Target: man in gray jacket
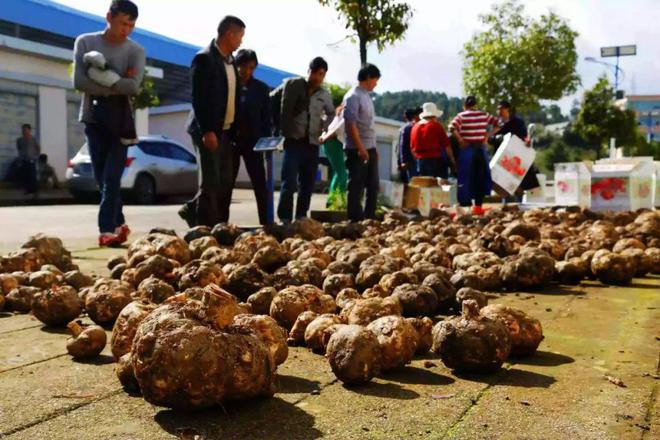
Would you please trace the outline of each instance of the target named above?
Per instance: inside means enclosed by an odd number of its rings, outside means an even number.
[[[295,215],[295,219],[306,218],[309,208],[318,166],[320,137],[323,131],[327,128],[334,116],[335,110],[330,94],[322,86],[328,67],[327,63],[321,56],[311,60],[307,78],[291,78],[271,93],[275,126],[279,128],[281,135],[285,137],[280,196],[278,207],[278,216],[283,223],[290,223],[293,219],[293,194],[298,193]]]
[[[129,0],[113,0],[106,17],[108,27],[102,31],[80,35],[74,43],[74,88],[82,92],[80,119],[85,125],[85,132],[94,175],[101,193],[101,199],[98,218],[99,246],[116,246],[126,241],[129,231],[124,218],[120,190],[120,183],[127,156],[127,146],[125,141],[133,137],[135,133],[130,98],[138,93],[145,69],[145,52],[141,46],[128,38],[134,29],[138,14],[138,7]]]

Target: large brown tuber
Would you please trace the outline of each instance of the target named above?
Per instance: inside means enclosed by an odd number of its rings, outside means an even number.
[[[280,291],[273,299],[270,309],[270,316],[286,329],[291,329],[297,318],[303,311],[310,310],[319,314],[328,313],[333,313],[336,309],[336,305],[332,296],[324,294],[318,287],[310,285],[305,285],[301,286],[291,286]]]
[[[17,279],[13,276],[9,274],[4,274],[0,273],[0,295],[6,296],[14,289],[19,288],[19,283]]]
[[[319,316],[318,313],[311,311],[305,311],[299,314],[289,334],[287,342],[291,345],[304,345],[306,328],[313,321]]]
[[[169,284],[154,276],[150,276],[150,277],[142,281],[138,287],[137,294],[140,298],[148,302],[159,304],[163,302],[168,298],[175,295],[175,289]]]
[[[379,318],[390,315],[401,315],[403,311],[400,301],[397,298],[391,297],[385,298],[368,298],[351,302],[342,310],[341,315],[344,320],[349,324],[360,325],[367,325]]]
[[[286,330],[279,326],[275,320],[269,316],[244,314],[239,314],[234,317],[232,328],[239,328],[250,329],[254,331],[255,335],[259,337],[269,350],[273,358],[275,365],[279,365],[285,362],[288,356],[287,335]]]
[[[83,326],[81,321],[72,321],[66,325],[73,337],[67,339],[66,347],[69,354],[75,359],[86,359],[96,357],[102,352],[106,345],[107,338],[105,330],[101,327],[97,325]]]
[[[386,371],[401,368],[411,361],[417,349],[417,345],[419,341],[418,333],[413,325],[401,316],[385,316],[370,323],[367,328],[377,336],[382,354],[382,370]]]
[[[341,328],[331,336],[327,346],[326,355],[333,372],[342,382],[348,385],[355,385],[369,382],[374,377],[381,373],[382,352],[376,335],[362,326],[354,325],[349,325]]]
[[[463,302],[467,300],[473,300],[477,302],[480,309],[486,306],[488,302],[488,298],[479,290],[467,287],[465,287],[460,289],[456,292],[455,301],[458,307],[458,310],[461,310]]]
[[[256,292],[251,295],[247,298],[247,303],[251,305],[252,313],[256,314],[268,315],[270,311],[270,306],[274,297],[277,293],[276,289],[272,287],[265,287],[260,289]]]
[[[117,317],[124,307],[134,300],[132,296],[134,290],[131,285],[115,280],[103,278],[97,280],[93,287],[89,289],[85,297],[85,309],[92,320],[99,325],[110,324],[114,323]]]
[[[82,311],[82,303],[75,289],[69,286],[59,286],[48,290],[40,292],[34,295],[32,302],[32,311],[35,317],[47,325],[54,326],[63,326],[78,317]]]
[[[8,310],[20,313],[28,313],[31,311],[33,298],[38,293],[42,291],[35,287],[19,286],[8,293],[5,298],[5,304]]]
[[[355,288],[355,280],[352,274],[332,274],[325,278],[323,285],[323,291],[327,294],[336,297],[340,291],[346,288]]]
[[[433,330],[433,344],[432,349],[442,360],[447,367],[455,370],[479,373],[491,372],[498,369],[511,353],[511,341],[508,328],[500,319],[492,319],[480,315],[478,303],[473,300],[463,301],[462,315],[436,324]]]
[[[422,355],[428,353],[431,348],[433,340],[432,338],[433,322],[430,318],[426,317],[421,318],[406,318],[406,321],[410,323],[416,330],[418,338],[417,349],[415,354]]]
[[[540,321],[528,315],[521,310],[499,304],[495,304],[483,307],[480,313],[484,316],[495,319],[499,318],[503,320],[509,330],[510,337],[512,346],[511,351],[511,356],[529,356],[535,353],[539,345],[544,338]]]
[[[132,362],[135,376],[145,400],[155,405],[168,407],[180,410],[196,410],[219,405],[227,401],[273,395],[276,366],[268,348],[252,330],[230,328],[225,332],[208,321],[207,306],[210,297],[208,291],[201,301],[175,296],[156,309],[140,323],[133,343]]]
[[[233,270],[228,277],[225,287],[228,291],[235,295],[242,300],[246,300],[251,295],[261,289],[268,286],[268,275],[264,272],[255,264],[250,264],[242,265]]]
[[[82,288],[91,286],[94,284],[94,280],[89,276],[84,274],[78,270],[75,270],[64,273],[64,282],[78,290],[82,289]]]
[[[438,299],[438,310],[444,312],[445,312],[455,304],[456,289],[448,279],[439,274],[430,274],[423,280],[422,285],[431,288],[435,292]]]
[[[332,314],[322,314],[317,317],[306,326],[304,337],[305,345],[313,351],[317,353],[325,353],[326,347],[329,339],[332,335],[333,331],[328,331],[329,328],[338,324],[343,324],[343,322],[339,316]]]
[[[554,277],[555,261],[552,257],[542,250],[531,248],[523,248],[518,256],[513,258],[509,261],[505,261],[500,270],[500,274],[503,284],[509,289],[514,290],[537,289],[549,284]]]
[[[438,308],[438,299],[434,290],[430,287],[414,284],[404,284],[395,288],[392,297],[397,298],[401,304],[403,309],[403,315],[407,317],[426,316],[433,316]]]
[[[139,323],[152,311],[158,306],[150,302],[138,301],[133,301],[123,308],[116,320],[113,327],[110,342],[113,357],[117,360],[125,354],[130,352],[133,340]]]
[[[210,284],[214,284],[218,286],[222,286],[226,284],[226,278],[220,266],[216,264],[206,261],[197,259],[189,262],[182,267],[174,270],[174,274],[179,278],[179,289],[184,290],[191,287],[204,287]]]
[[[636,272],[636,267],[634,258],[611,252],[605,249],[601,249],[595,253],[591,261],[591,271],[600,281],[606,284],[623,285],[630,283]]]

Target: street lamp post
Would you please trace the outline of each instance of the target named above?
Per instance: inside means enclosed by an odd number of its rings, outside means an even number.
[[[617,64],[608,63],[597,59],[593,57],[585,57],[584,60],[587,61],[599,64],[610,67],[610,68],[614,68],[615,74],[615,78],[614,91],[615,97],[618,90],[619,78],[619,71],[621,74],[622,81],[625,77],[625,72],[618,65],[618,57],[617,60]]]

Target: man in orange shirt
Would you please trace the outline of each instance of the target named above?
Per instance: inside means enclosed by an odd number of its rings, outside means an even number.
[[[421,120],[413,126],[411,136],[411,150],[417,161],[419,176],[425,176],[440,177],[446,180],[448,177],[448,164],[451,163],[455,168],[456,164],[450,144],[449,140],[443,127],[437,119],[443,114],[434,103],[426,103],[422,105],[423,111],[420,115]]]

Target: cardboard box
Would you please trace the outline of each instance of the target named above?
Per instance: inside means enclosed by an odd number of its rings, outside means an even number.
[[[536,174],[537,178],[539,182],[540,187],[525,191],[523,195],[523,203],[528,204],[542,204],[546,203],[547,199],[546,192],[546,188],[547,178],[545,174]]]
[[[617,211],[636,210],[642,208],[652,209],[654,201],[654,176],[656,169],[652,159],[646,158],[622,158],[623,159],[597,161],[593,166],[591,172],[591,209],[599,211]]]
[[[402,207],[403,203],[404,195],[404,191],[405,185],[401,183],[387,180],[380,180],[379,189],[379,193],[386,206],[393,208],[398,208]]]
[[[590,162],[575,162],[573,163],[555,163],[554,170],[555,205],[560,206],[579,206],[588,209],[591,205],[591,185]]]
[[[420,187],[437,187],[439,184],[438,179],[434,177],[424,176],[415,176],[411,178],[410,183],[411,186]]]
[[[423,216],[428,216],[432,208],[433,209],[438,209],[455,205],[457,197],[456,192],[456,185],[444,185],[436,187],[420,188],[417,208]]]
[[[491,174],[493,182],[502,189],[511,195],[514,195],[525,175],[534,162],[536,154],[534,149],[526,146],[523,140],[508,132],[504,137],[502,143],[491,160],[490,165]]]
[[[402,206],[405,209],[417,209],[421,190],[423,188],[416,186],[406,185],[404,189],[404,194]]]

